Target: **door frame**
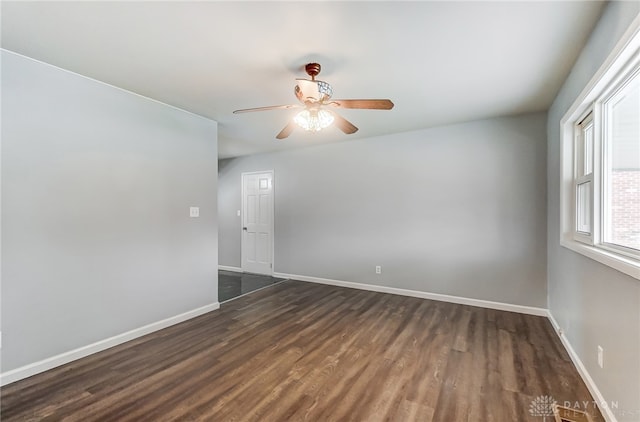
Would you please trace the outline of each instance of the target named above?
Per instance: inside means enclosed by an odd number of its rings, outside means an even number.
[[[271,189],[272,191],[270,220],[271,232],[271,243],[270,247],[271,257],[271,266],[269,275],[273,277],[275,264],[274,259],[275,253],[274,249],[275,243],[275,223],[274,225],[275,217],[275,172],[272,168],[271,170],[245,172],[241,172],[240,178],[241,190],[241,212],[240,217],[241,217],[239,230],[241,239],[240,243],[241,249],[241,258],[240,267],[243,273],[245,272],[243,267],[245,250],[244,252],[244,235],[243,231],[245,212],[245,199],[246,201],[244,179],[245,175],[270,173],[272,184]]]

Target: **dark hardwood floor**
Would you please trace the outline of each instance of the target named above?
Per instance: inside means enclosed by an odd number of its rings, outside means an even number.
[[[220,270],[218,273],[218,298],[221,303],[251,292],[271,285],[286,280],[282,278],[277,278],[265,275],[246,273],[242,273]]]
[[[221,309],[0,389],[2,421],[297,421],[483,421],[543,421],[528,412],[535,397],[551,395],[559,402],[593,400],[546,318],[426,300],[294,281],[286,281],[223,304]],[[603,420],[594,408],[590,408],[595,421]]]

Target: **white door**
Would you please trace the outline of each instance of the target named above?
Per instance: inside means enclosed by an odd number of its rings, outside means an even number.
[[[246,272],[272,275],[273,217],[273,171],[266,171],[257,173],[242,173],[242,180],[242,224],[242,271]]]

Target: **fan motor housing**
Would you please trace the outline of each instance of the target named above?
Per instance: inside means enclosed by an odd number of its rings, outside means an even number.
[[[316,76],[320,73],[321,69],[321,65],[318,63],[309,63],[305,65],[305,70],[308,75],[311,76],[312,80],[315,80],[315,76]]]

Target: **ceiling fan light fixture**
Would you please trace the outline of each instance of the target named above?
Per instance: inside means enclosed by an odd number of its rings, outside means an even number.
[[[334,120],[334,116],[328,111],[321,109],[312,109],[310,110],[306,109],[298,113],[294,118],[294,122],[306,131],[317,132],[331,125]]]
[[[306,72],[312,79],[296,79],[296,85],[293,93],[305,109],[288,122],[282,130],[276,135],[276,139],[286,139],[298,125],[307,132],[318,132],[332,124],[345,134],[352,134],[358,131],[357,127],[336,112],[324,110],[325,107],[352,109],[366,109],[389,110],[395,106],[390,99],[347,99],[331,100],[333,93],[331,85],[325,81],[317,80],[316,76],[320,73],[321,67],[319,63],[308,63],[305,67]],[[234,114],[248,112],[295,108],[300,108],[300,105],[281,105],[235,110]]]

